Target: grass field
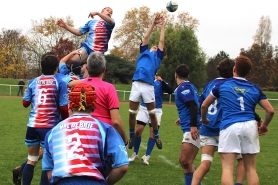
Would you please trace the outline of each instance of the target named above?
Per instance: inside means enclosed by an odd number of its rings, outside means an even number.
[[[117,184],[122,185],[165,185],[179,185],[183,184],[183,172],[178,161],[179,151],[181,144],[182,136],[182,132],[179,127],[174,124],[174,122],[177,118],[177,114],[176,107],[171,105],[165,105],[163,108],[163,114],[160,132],[161,138],[163,142],[163,149],[159,151],[156,147],[151,156],[149,166],[144,165],[140,158],[139,159],[130,164],[128,172],[122,180]],[[21,103],[21,98],[5,97],[0,97],[1,106],[0,117],[1,130],[0,141],[1,150],[0,155],[0,185],[12,185],[12,175],[11,170],[22,163],[27,158],[27,148],[24,144],[27,120],[30,108],[24,109]],[[278,145],[277,133],[278,127],[278,115],[275,115],[273,120],[269,127],[269,133],[266,135],[260,138],[261,148],[261,153],[258,154],[257,169],[260,180],[262,185],[271,184],[278,184],[276,177],[278,173]],[[203,185],[219,185],[221,176],[221,167],[219,157],[216,153],[212,167],[212,168],[203,181]],[[128,103],[121,103],[120,112],[127,132],[128,124]],[[32,185],[37,185],[39,183],[41,168],[41,162],[39,162],[36,168]],[[145,148],[149,132],[147,129],[143,136],[142,143],[139,154],[141,158],[145,153]],[[195,161],[195,165],[198,166],[200,162],[200,151]],[[264,115],[262,111],[257,112],[262,116]],[[127,152],[131,155],[134,152],[131,150]]]

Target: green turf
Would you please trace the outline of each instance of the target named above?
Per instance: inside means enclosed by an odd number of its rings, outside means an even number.
[[[177,118],[176,106],[163,106],[163,114],[160,132],[161,138],[163,142],[163,149],[159,150],[155,147],[150,159],[150,165],[148,166],[144,165],[140,157],[145,154],[145,150],[142,146],[139,152],[140,158],[129,165],[128,173],[125,176],[118,184],[121,185],[143,185],[147,184],[154,185],[162,185],[166,184],[173,185],[178,185],[183,184],[183,172],[179,164],[178,159],[182,136],[182,132],[179,127],[174,124],[174,122]],[[0,139],[1,152],[0,153],[0,185],[12,185],[12,175],[11,170],[22,163],[27,158],[27,149],[24,143],[26,129],[26,125],[28,120],[29,108],[23,108],[21,102],[21,98],[4,97],[0,97],[1,106],[0,117],[1,130]],[[267,135],[260,137],[261,151],[258,155],[257,170],[260,178],[261,184],[278,184],[278,180],[275,178],[278,172],[277,163],[278,144],[276,131],[278,130],[278,117],[276,114],[269,128],[269,132]],[[221,168],[218,154],[216,154],[210,172],[208,173],[203,181],[203,185],[219,185],[221,176]],[[128,131],[128,103],[121,103],[120,111],[122,119],[125,125],[126,131]],[[41,168],[41,161],[36,168],[33,183],[35,185],[39,184]],[[143,146],[146,146],[149,133],[147,126],[147,130],[143,133],[142,142]],[[198,166],[200,159],[200,151],[196,158],[195,165]],[[263,111],[258,111],[261,116],[265,115]],[[131,155],[133,150],[128,150],[129,155]]]

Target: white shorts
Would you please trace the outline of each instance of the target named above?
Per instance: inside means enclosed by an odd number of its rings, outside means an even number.
[[[132,84],[131,92],[130,95],[129,100],[135,102],[140,102],[142,101],[142,97],[145,103],[150,103],[155,101],[155,99],[154,86],[150,84],[139,81],[134,81]]]
[[[258,131],[257,124],[255,120],[251,120],[253,121],[240,122],[236,123],[221,131],[220,132],[218,150],[219,153],[229,153],[248,154],[254,154],[259,152],[260,150]]]
[[[186,132],[183,134],[183,138],[182,143],[187,142],[185,143],[190,143],[197,147],[198,148],[200,148],[200,138],[199,138],[195,140],[193,140],[190,132]]]
[[[212,146],[216,146],[217,148],[219,141],[219,136],[206,136],[200,135],[200,143],[201,147],[210,145]]]
[[[140,121],[147,124],[151,123],[148,112],[147,108],[141,105],[140,104],[139,110],[136,117],[136,120]],[[161,108],[156,108],[155,111],[156,111],[156,115],[158,123],[159,126],[161,122],[162,113],[163,113]]]

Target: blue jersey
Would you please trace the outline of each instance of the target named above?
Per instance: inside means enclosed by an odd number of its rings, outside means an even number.
[[[115,24],[111,25],[107,22],[103,20],[89,20],[84,26],[80,28],[80,32],[83,34],[87,33],[88,31],[88,36],[86,41],[82,44],[88,45],[86,46],[88,47],[94,51],[101,52],[105,53],[108,49],[108,43],[110,39]]]
[[[136,67],[135,72],[133,76],[132,81],[141,81],[154,85],[154,81],[155,75],[161,64],[164,54],[165,53],[158,48],[156,52],[152,52],[148,49],[148,45],[143,45],[145,46],[140,45],[140,54],[138,58],[136,63]]]
[[[23,98],[26,101],[31,102],[32,107],[30,112],[29,119],[27,126],[37,128],[51,128],[59,122],[60,118],[60,114],[59,107],[64,106],[68,104],[68,98],[67,87],[66,83],[52,75],[42,75],[29,81],[28,88],[27,86],[26,92]]]
[[[207,118],[210,120],[208,124],[203,124],[200,130],[199,134],[205,136],[219,136],[219,134],[220,128],[219,130],[221,120],[222,118],[222,109],[221,109],[217,99],[208,107],[208,111]],[[208,96],[213,88],[216,84],[225,80],[227,79],[225,78],[216,78],[208,83],[205,87],[199,100],[200,104],[200,106],[203,102]]]
[[[129,162],[125,145],[122,139],[116,130],[110,125],[95,119],[90,115],[83,113],[75,113],[70,117],[61,122],[50,131],[45,138],[45,148],[42,163],[42,170],[52,171],[52,176],[51,183],[55,183],[62,178],[77,176],[87,176],[96,180],[105,181],[105,177],[104,173],[107,169],[108,165],[111,165],[111,160],[113,163],[111,168],[117,168],[129,164]]]
[[[158,80],[155,80],[154,83],[155,100],[156,109],[157,108],[162,108],[163,98],[164,90],[162,82]],[[142,101],[141,105],[145,107],[146,107],[146,103],[145,105],[144,101]]]
[[[200,128],[201,124],[200,123],[201,115],[200,117],[199,106],[200,108],[199,100],[199,96],[198,92],[196,88],[192,83],[188,81],[184,81],[177,87],[174,93],[175,93],[175,102],[177,107],[178,113],[180,120],[181,130],[182,128],[183,132],[189,132],[190,130],[190,111],[186,104],[188,101],[192,101],[192,100],[196,102],[198,108],[197,123],[197,128]]]
[[[61,73],[57,72],[59,73],[56,73],[55,77],[58,79],[60,79],[66,83],[67,85],[71,80],[72,82],[72,78],[68,75],[65,75]]]
[[[220,126],[220,130],[222,130],[237,122],[243,122],[253,120],[255,120],[254,111],[255,113],[255,107],[258,102],[266,98],[266,97],[258,86],[255,85],[243,78],[231,78],[219,83],[212,89],[212,95],[217,98],[223,112],[222,114],[222,118]]]

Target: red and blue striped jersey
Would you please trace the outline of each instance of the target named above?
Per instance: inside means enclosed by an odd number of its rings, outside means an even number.
[[[52,177],[51,182],[54,183],[63,178],[75,176],[87,176],[93,179],[98,180],[105,181],[105,177],[104,172],[110,161],[113,161],[112,168],[117,168],[128,164],[129,163],[125,146],[118,132],[111,126],[95,119],[90,115],[83,113],[74,113],[72,116],[61,122],[48,133],[45,139],[45,147],[43,159],[43,170],[52,171]]]
[[[59,107],[64,106],[68,104],[68,100],[67,87],[66,83],[60,79],[52,75],[42,75],[29,81],[23,100],[31,102],[32,107],[29,116],[29,120],[27,126],[37,128],[51,128],[55,126],[59,121],[61,119]]]

